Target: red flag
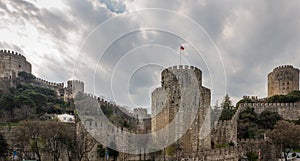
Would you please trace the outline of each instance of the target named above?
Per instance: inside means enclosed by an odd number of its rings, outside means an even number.
[[[179,49],[184,50],[184,47],[182,46],[179,47],[181,48]]]

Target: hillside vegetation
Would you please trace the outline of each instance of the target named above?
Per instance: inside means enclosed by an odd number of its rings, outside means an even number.
[[[51,114],[72,113],[74,111],[71,107],[70,103],[65,102],[62,98],[58,98],[56,92],[50,89],[32,85],[28,83],[24,83],[35,77],[28,74],[24,74],[24,76],[17,79],[23,79],[23,84],[18,82],[16,88],[13,87],[9,89],[9,91],[4,93],[4,92],[0,93],[0,110],[1,122],[16,122],[21,120],[30,119],[42,119],[41,115],[42,117],[46,113]]]

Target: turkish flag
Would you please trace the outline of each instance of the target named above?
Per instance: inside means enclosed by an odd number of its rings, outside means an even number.
[[[179,49],[184,50],[184,47],[182,46],[179,47],[181,48]]]

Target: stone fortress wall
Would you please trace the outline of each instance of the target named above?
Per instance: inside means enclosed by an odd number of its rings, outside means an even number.
[[[147,119],[139,120],[137,117],[137,112],[142,112],[143,114],[147,110],[142,108],[137,108],[131,111],[120,106],[113,102],[91,94],[85,93],[80,93],[76,96],[77,98],[74,104],[77,104],[76,108],[78,109],[78,113],[81,118],[82,123],[87,130],[93,136],[97,136],[94,138],[106,136],[106,132],[108,131],[114,136],[114,140],[107,139],[106,142],[107,145],[114,141],[116,148],[121,149],[125,148],[128,149],[132,148],[133,144],[129,139],[124,138],[124,131],[136,133],[147,133],[151,131],[144,132],[139,130],[150,129],[150,125],[148,125],[149,121]],[[99,109],[103,107],[107,109],[111,109],[114,114],[123,120],[126,120],[131,127],[130,129],[124,127],[109,119],[109,115],[104,118],[98,116],[103,116],[104,111]],[[110,124],[113,123],[117,128],[111,128]],[[88,153],[96,153],[96,149]],[[108,123],[108,119],[111,122],[111,123]],[[95,158],[94,160],[100,160]]]
[[[299,69],[292,67],[294,66],[288,65],[283,65],[285,66],[280,66],[275,68],[272,72],[268,74],[268,97],[270,97],[274,95],[285,95],[292,91],[297,90],[299,90]]]
[[[35,78],[31,83],[31,84],[39,86],[39,87],[48,88],[56,92],[57,96],[63,99],[67,102],[71,101],[74,97],[76,93],[80,92],[84,93],[84,84],[82,81],[76,80],[69,80],[68,79],[67,84],[66,88],[64,83],[60,83],[52,82],[39,78]]]
[[[300,103],[298,102],[296,103],[244,103],[239,105],[240,112],[244,110],[248,107],[253,108],[255,112],[260,114],[261,113],[264,111],[278,112],[278,113],[283,119],[290,120],[296,120],[300,119]]]

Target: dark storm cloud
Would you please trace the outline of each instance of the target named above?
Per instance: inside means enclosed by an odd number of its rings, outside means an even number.
[[[133,26],[137,26],[143,23],[122,15],[128,10],[146,8],[161,8],[173,11],[191,18],[202,27],[211,37],[219,49],[225,65],[227,82],[227,92],[236,100],[247,94],[266,97],[266,85],[267,74],[276,66],[283,64],[291,64],[300,68],[300,35],[299,31],[300,23],[298,17],[300,13],[300,1],[294,1],[285,2],[280,0],[270,1],[246,1],[188,0],[184,1],[178,0],[127,0],[123,1],[115,0],[69,0],[64,2],[67,8],[63,10],[39,7],[32,3],[25,1],[0,1],[0,14],[1,19],[0,30],[15,30],[7,26],[23,28],[28,24],[33,25],[41,38],[52,42],[54,50],[60,54],[54,54],[50,51],[45,50],[38,65],[43,65],[43,67],[38,67],[37,74],[52,80],[60,80],[64,81],[72,76],[73,65],[84,39],[100,24],[112,17],[120,16],[120,21],[111,28],[102,29],[104,37],[98,37],[91,46],[86,46],[86,53],[97,53],[93,55],[84,55],[79,58],[86,62],[80,66],[81,77],[87,78],[87,84],[91,84],[91,78],[89,73],[93,73],[95,69],[91,64],[96,64],[99,58],[98,50],[103,48],[99,42],[110,39],[111,32],[122,32]],[[121,51],[128,51],[132,48],[147,43],[155,42],[176,49],[181,42],[164,33],[147,31],[137,33],[138,36],[127,35],[122,41],[117,42],[108,50],[109,56],[103,65],[108,73],[115,64],[114,60],[122,55]],[[136,77],[133,82],[132,96],[138,100],[149,99],[140,97],[138,92],[143,91],[155,82],[160,82],[159,78],[155,78],[151,70],[144,71],[145,77]],[[222,75],[218,73],[210,73],[205,64],[205,60],[198,61],[194,60],[191,64],[202,68],[205,82],[209,85],[209,74],[213,74],[219,80]],[[1,39],[0,47],[14,49],[22,52],[23,46]],[[147,57],[140,60],[132,57],[132,63],[125,64],[120,70],[125,71],[134,61],[148,61]],[[105,72],[95,77],[100,81],[110,83]],[[20,37],[30,37],[29,33],[22,32],[23,30],[16,31]],[[157,22],[161,23],[159,16],[144,21]],[[174,21],[168,21],[169,26],[179,27]],[[109,91],[104,90],[100,93],[104,95]],[[40,54],[34,52],[28,54]],[[107,97],[112,96],[107,93]],[[211,65],[220,65],[216,63]]]

